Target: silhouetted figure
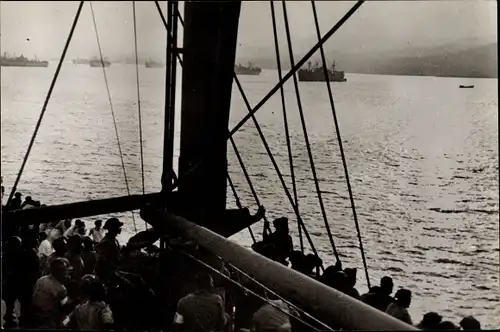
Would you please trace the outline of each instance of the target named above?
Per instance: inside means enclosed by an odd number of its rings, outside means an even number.
[[[370,289],[369,293],[365,294],[360,299],[365,303],[381,311],[385,312],[388,306],[395,301],[393,297],[390,296],[393,291],[394,284],[392,278],[384,275],[380,282],[380,286],[375,286]]]
[[[84,266],[84,274],[92,274],[94,271],[95,266],[97,258],[96,257],[96,253],[94,250],[94,244],[91,238],[87,236],[83,238],[83,257],[82,255]]]
[[[14,196],[9,205],[9,209],[12,210],[22,209],[21,208],[22,202],[22,198],[21,200],[22,195],[20,192],[16,192]]]
[[[197,276],[197,284],[198,290],[184,297],[178,302],[176,314],[174,320],[174,326],[183,330],[196,332],[213,331],[222,331],[225,325],[227,320],[224,309],[224,304],[222,298],[214,293],[213,279],[207,274],[201,274]]]
[[[42,277],[36,282],[33,293],[33,309],[35,326],[40,329],[47,328],[51,329],[63,327],[63,323],[65,308],[69,303],[66,288],[64,285],[69,279],[69,263],[66,259],[56,258],[50,264],[50,274]]]
[[[68,240],[68,251],[66,256],[72,268],[72,280],[79,280],[84,274],[84,265],[82,257],[83,251],[83,245],[81,237],[77,235],[72,235]]]
[[[291,237],[289,233],[288,223],[288,219],[284,217],[274,220],[273,223],[276,231],[268,235],[264,235],[264,241],[263,241],[268,249],[266,251],[270,258],[285,265],[288,265],[287,259],[289,258],[293,250],[293,242]]]
[[[459,330],[461,329],[452,322],[450,321],[444,321],[440,323],[437,328],[439,330]]]
[[[88,300],[76,306],[65,322],[65,327],[72,329],[87,330],[109,330],[113,324],[113,315],[111,309],[105,302],[105,289],[103,284],[97,280],[93,280],[87,285],[88,296]]]
[[[438,328],[439,324],[442,320],[442,316],[434,312],[429,312],[425,314],[424,315],[422,321],[418,324],[416,326],[417,328],[425,330],[434,330]]]
[[[89,230],[89,236],[91,236],[94,243],[98,243],[101,242],[104,237],[105,233],[104,235],[105,230],[102,227],[102,220],[96,220],[94,224],[96,226]]]
[[[36,207],[35,206],[35,202],[30,195],[25,198],[25,200],[21,205],[21,209],[32,208]]]
[[[386,313],[408,324],[413,325],[411,317],[408,311],[409,306],[410,308],[412,294],[410,290],[402,288],[397,291],[395,296],[396,298],[396,302],[389,305],[386,310]]]
[[[347,287],[346,294],[347,294],[356,299],[360,300],[360,295],[356,288],[355,287],[357,279],[357,269],[355,268],[345,268],[344,271],[347,277]]]
[[[116,238],[121,232],[121,228],[124,224],[116,218],[109,218],[106,222],[103,228],[108,231],[107,232],[102,241],[95,246],[96,251],[98,259],[103,259],[118,267],[120,260],[120,251],[121,251],[119,243]]]
[[[481,329],[481,325],[479,321],[477,320],[472,316],[467,316],[462,319],[459,324],[463,330],[479,330]]]
[[[81,229],[81,228],[85,229],[85,224],[79,219],[77,219],[74,224],[75,225],[71,226],[68,228],[66,230],[63,234],[66,238],[69,238],[73,236],[74,235],[78,235],[79,233],[79,229]]]
[[[38,254],[41,261],[45,262],[46,259],[52,254],[53,250],[53,249],[52,245],[48,239],[47,233],[45,232],[40,232],[39,234],[39,238],[40,244],[38,248]]]
[[[52,243],[54,251],[48,258],[44,274],[48,274],[50,270],[50,266],[53,260],[54,260],[58,258],[66,258],[66,254],[68,250],[68,244],[66,238],[62,237],[60,237],[56,239]]]

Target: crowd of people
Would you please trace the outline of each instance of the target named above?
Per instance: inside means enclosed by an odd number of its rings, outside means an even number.
[[[266,302],[233,285],[219,275],[208,272],[181,254],[184,249],[199,257],[208,257],[203,249],[175,237],[166,240],[166,249],[162,252],[152,243],[158,239],[152,229],[132,237],[124,247],[116,240],[124,223],[116,218],[109,218],[104,224],[98,219],[89,231],[83,220],[65,220],[16,228],[16,234],[4,234],[4,249],[2,253],[2,298],[5,303],[4,328],[66,328],[99,330],[110,329],[136,330],[149,329],[200,331],[288,331],[307,330],[286,314],[298,315],[295,309],[278,298],[271,298]],[[409,324],[414,324],[408,310],[411,303],[411,291],[401,288],[392,296],[394,285],[390,277],[383,277],[379,286],[372,287],[367,294],[360,295],[355,287],[357,269],[343,268],[340,262],[321,271],[322,260],[314,255],[294,251],[286,217],[274,220],[275,230],[253,246],[255,251],[325,284]],[[245,276],[216,259],[214,264],[221,274],[260,294],[264,292]],[[416,326],[422,329],[461,329],[450,321],[443,321],[440,315],[430,311]],[[42,206],[28,196],[23,203],[17,193],[6,210]],[[480,323],[472,317],[466,317],[458,324],[464,329],[480,329]],[[14,309],[17,300],[20,306],[19,318]],[[149,239],[143,243],[137,239]]]

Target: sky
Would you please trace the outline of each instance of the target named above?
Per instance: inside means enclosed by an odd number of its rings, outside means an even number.
[[[410,45],[417,47],[425,47],[456,42],[468,42],[475,39],[485,43],[497,41],[496,2],[492,0],[424,1],[367,1],[337,33],[325,45],[325,49],[338,49],[347,53],[368,52],[381,52],[400,49]],[[75,1],[41,1],[37,2],[19,1],[0,1],[0,52],[55,60],[60,56],[79,3]],[[132,2],[92,1],[98,33],[104,57],[112,58],[134,55],[134,44]],[[256,55],[274,56],[272,28],[269,1],[243,1],[240,17],[237,54],[246,58]],[[136,6],[137,36],[139,56],[144,58],[163,59],[165,55],[165,31],[153,1],[137,1]],[[310,1],[287,1],[287,10],[295,53],[304,53],[317,41]],[[98,56],[98,51],[95,32],[89,2],[84,5],[68,54],[68,58]],[[351,1],[316,1],[321,31],[325,34],[355,3]],[[275,2],[279,36],[284,53],[285,39],[282,2]],[[166,14],[165,1],[161,1],[162,7]]]

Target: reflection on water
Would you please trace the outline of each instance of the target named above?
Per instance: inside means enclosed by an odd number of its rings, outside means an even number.
[[[414,297],[411,312],[416,322],[425,311],[434,310],[457,322],[460,316],[473,313],[487,327],[499,327],[500,319],[498,224],[498,115],[497,80],[489,80],[359,75],[349,74],[347,83],[333,85],[341,132],[363,237],[372,285],[386,274],[393,275],[397,287],[403,286],[412,290]],[[107,197],[126,194],[113,125],[101,70],[65,64],[18,189],[49,204]],[[362,268],[361,260],[330,108],[324,83],[301,83],[301,95],[322,193],[336,245],[345,265]],[[1,163],[6,189],[13,183],[41,108],[54,68],[2,68],[2,158]],[[134,67],[115,65],[107,69],[129,181],[132,193],[141,193],[141,175]],[[334,261],[325,231],[310,170],[292,84],[285,85],[299,197],[299,207],[316,247],[328,264]],[[161,69],[145,70],[141,71],[141,105],[143,116],[146,192],[155,192],[160,187],[163,122],[164,77]],[[287,215],[294,224],[295,218],[270,161],[251,121],[234,137],[270,218]],[[279,93],[256,116],[291,190],[291,184]],[[275,71],[264,71],[260,76],[240,78],[252,105],[256,104],[274,84],[277,76]],[[230,174],[244,203],[255,210],[255,204],[233,152],[229,147]],[[235,88],[232,100],[231,127],[248,112]],[[122,240],[133,233],[132,219],[128,213],[121,216],[127,222]],[[251,242],[247,232],[233,236],[234,240],[248,246]],[[358,284],[361,293],[366,290],[364,275],[360,270]],[[461,83],[474,84],[474,89],[457,89]],[[263,225],[255,225],[253,230],[260,234]],[[296,224],[291,227],[298,245]],[[140,230],[144,223],[137,218]]]

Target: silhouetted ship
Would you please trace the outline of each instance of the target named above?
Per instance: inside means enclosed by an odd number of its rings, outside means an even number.
[[[262,69],[258,67],[254,66],[250,63],[248,63],[248,67],[243,66],[240,64],[234,67],[234,70],[235,74],[240,75],[258,75],[261,73]]]
[[[156,62],[152,60],[149,60],[145,62],[145,67],[148,68],[163,68],[165,65],[162,63]]]
[[[109,67],[111,64],[111,62],[107,60],[102,60],[102,61],[99,59],[93,59],[89,61],[90,68],[91,67]]]
[[[326,81],[323,68],[317,61],[313,67],[309,61],[307,69],[300,69],[298,72],[299,81],[308,82],[321,82]],[[347,82],[344,71],[339,71],[335,70],[335,65],[336,67],[335,61],[332,66],[332,69],[328,69],[328,78],[330,82]]]
[[[49,64],[48,61],[41,61],[37,59],[31,60],[27,58],[22,55],[18,57],[11,57],[6,53],[4,53],[4,55],[0,57],[0,64],[1,66],[10,67],[48,67]]]
[[[459,88],[474,88],[474,85],[459,85]]]
[[[73,64],[89,64],[90,61],[88,59],[84,59],[78,58],[77,59],[73,59]]]

